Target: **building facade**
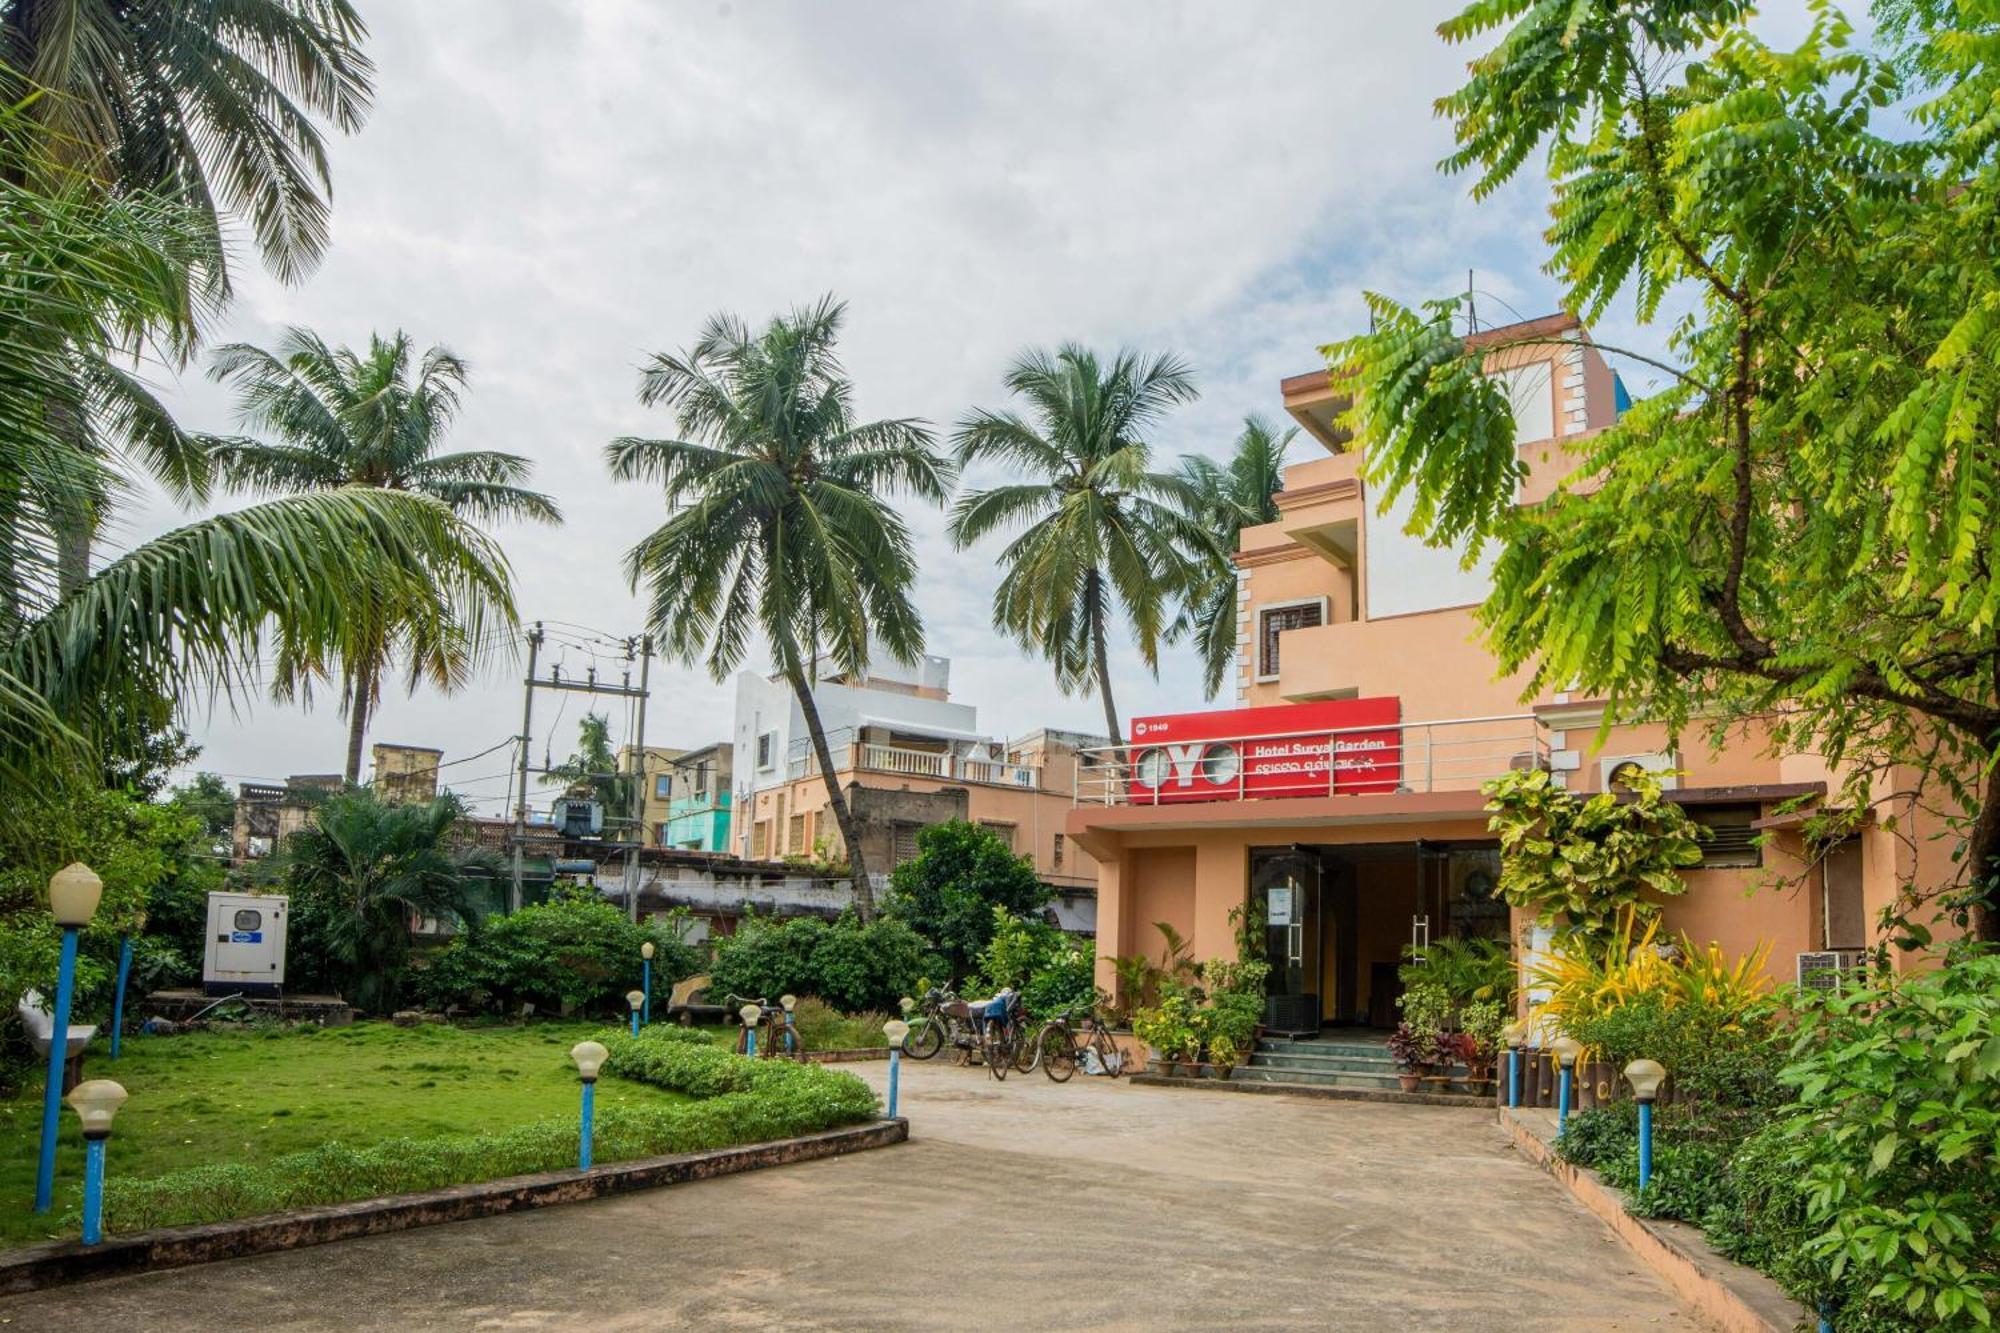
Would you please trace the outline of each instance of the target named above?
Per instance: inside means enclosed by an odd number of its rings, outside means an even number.
[[[735,746],[726,741],[685,752],[672,763],[668,772],[653,779],[657,790],[664,781],[667,800],[666,819],[652,845],[691,851],[726,853],[732,851],[731,828],[733,805],[732,780]]]
[[[955,819],[983,824],[1034,864],[1037,874],[1056,892],[1055,917],[1068,930],[1087,931],[1095,927],[1096,866],[1064,826],[1074,799],[1077,768],[1104,738],[1045,729],[1011,742],[980,731],[976,707],[949,699],[949,660],[932,656],[911,669],[892,662],[861,679],[824,674],[814,694],[839,783],[856,821],[864,859],[878,880],[916,854],[916,834],[925,827]],[[734,756],[736,854],[754,861],[786,859],[832,865],[846,861],[845,849],[794,693],[783,680],[739,675]]]
[[[1769,942],[1771,972],[1788,981],[1804,969],[1849,965],[1872,940],[1870,925],[1908,878],[1943,873],[1948,844],[1908,837],[1908,821],[1875,820],[1839,847],[1808,849],[1780,805],[1823,798],[1839,781],[1816,756],[1772,754],[1753,725],[1717,754],[1701,743],[1678,747],[1659,726],[1606,717],[1603,702],[1554,690],[1524,699],[1525,677],[1501,677],[1479,641],[1474,609],[1487,593],[1488,567],[1405,534],[1406,504],[1379,514],[1336,417],[1344,404],[1324,370],[1282,381],[1284,406],[1326,453],[1286,469],[1277,521],[1243,531],[1238,551],[1238,665],[1234,710],[1134,719],[1129,758],[1092,768],[1065,827],[1097,863],[1099,984],[1116,987],[1109,957],[1162,949],[1153,923],[1165,921],[1193,940],[1198,959],[1234,952],[1232,912],[1247,906],[1267,915],[1274,1012],[1288,1029],[1393,1024],[1404,946],[1449,935],[1509,938],[1525,960],[1548,939],[1495,895],[1499,860],[1480,785],[1511,769],[1544,768],[1572,792],[1605,791],[1626,765],[1670,773],[1671,796],[1713,832],[1684,895],[1663,900],[1665,926],[1740,955]],[[1569,469],[1568,446],[1616,420],[1624,390],[1576,319],[1554,317],[1485,334],[1494,343],[1531,335],[1552,345],[1508,348],[1487,361],[1514,401],[1525,504],[1547,496]]]

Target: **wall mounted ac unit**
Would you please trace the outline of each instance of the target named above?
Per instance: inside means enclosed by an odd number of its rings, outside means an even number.
[[[1799,953],[1796,960],[1796,982],[1802,989],[1831,990],[1838,989],[1845,981],[1858,980],[1866,969],[1866,956],[1863,950],[1825,950]]]
[[[1599,790],[1611,790],[1612,777],[1621,766],[1632,765],[1650,773],[1661,774],[1662,789],[1673,790],[1678,787],[1678,777],[1667,776],[1679,767],[1676,754],[1671,753],[1650,752],[1646,753],[1605,756],[1599,760]]]

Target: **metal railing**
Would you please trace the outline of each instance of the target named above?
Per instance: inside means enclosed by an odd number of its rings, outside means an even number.
[[[1041,788],[1041,769],[1037,766],[959,756],[943,751],[921,750],[875,743],[851,743],[830,746],[837,771],[865,771],[1035,789]],[[810,753],[789,760],[788,777],[794,780],[818,775],[820,769],[815,756]]]
[[[1549,766],[1549,748],[1544,730],[1531,714],[1364,725],[1343,729],[1166,740],[1139,740],[1125,746],[1098,747],[1080,752],[1074,804],[1151,805],[1368,794],[1477,791],[1485,782],[1508,771]]]

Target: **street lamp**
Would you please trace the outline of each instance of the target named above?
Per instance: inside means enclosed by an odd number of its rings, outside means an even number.
[[[1643,1194],[1652,1173],[1653,1143],[1653,1103],[1668,1071],[1659,1063],[1649,1059],[1636,1059],[1624,1068],[1625,1077],[1631,1085],[1638,1103],[1639,1117],[1639,1189]]]
[[[646,993],[636,989],[627,993],[626,999],[631,1011],[631,1035],[635,1037],[639,1035],[641,1019],[641,1010],[646,1000]]]
[[[760,1005],[753,1003],[747,1003],[739,1009],[739,1016],[744,1026],[746,1037],[746,1055],[753,1057],[757,1055],[757,1027],[761,1012]]]
[[[641,944],[642,968],[642,989],[645,994],[643,1010],[643,1021],[650,1025],[651,962],[656,952],[656,945],[650,940]]]
[[[102,1238],[102,1204],[105,1163],[105,1142],[109,1135],[114,1117],[129,1095],[121,1085],[111,1080],[94,1079],[80,1083],[67,1099],[79,1116],[86,1141],[86,1159],[82,1232],[82,1243],[87,1246],[99,1244]]]
[[[1519,1107],[1520,1079],[1522,1049],[1524,1042],[1524,1022],[1518,1020],[1505,1028],[1504,1033],[1508,1054],[1508,1108],[1515,1109]]]
[[[794,1028],[794,1011],[798,998],[790,993],[780,997],[780,1004],[783,1012],[784,1040],[782,1047],[774,1044],[773,1053],[793,1057],[797,1056],[797,1043]]]
[[[577,1067],[582,1085],[579,1162],[579,1170],[589,1170],[592,1163],[592,1145],[594,1110],[594,1085],[601,1067],[610,1052],[599,1042],[587,1040],[574,1045],[570,1054]]]
[[[1563,1131],[1570,1108],[1574,1068],[1583,1049],[1582,1043],[1567,1035],[1562,1035],[1549,1044],[1557,1057],[1560,1070],[1559,1095],[1558,1134]]]
[[[909,1024],[901,1019],[892,1019],[885,1023],[884,1031],[889,1041],[889,1066],[886,1113],[889,1119],[897,1118],[900,1063],[903,1047],[910,1029]]]
[[[904,996],[899,999],[898,1004],[906,1020],[916,1007],[916,1002],[912,997]]]
[[[51,1209],[62,1090],[75,978],[79,930],[90,922],[102,896],[103,882],[88,866],[75,861],[52,876],[48,884],[51,915],[62,930],[58,981],[45,1094],[34,1212],[45,1213]]]
[[[117,1060],[121,1055],[124,1002],[133,954],[132,935],[143,932],[146,918],[143,912],[137,916],[130,933],[121,935],[111,1040],[111,1058]]]

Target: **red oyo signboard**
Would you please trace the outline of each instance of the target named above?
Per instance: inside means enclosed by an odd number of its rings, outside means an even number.
[[[1132,766],[1128,796],[1136,804],[1393,792],[1401,781],[1400,700],[1393,696],[1136,718],[1131,728]]]

